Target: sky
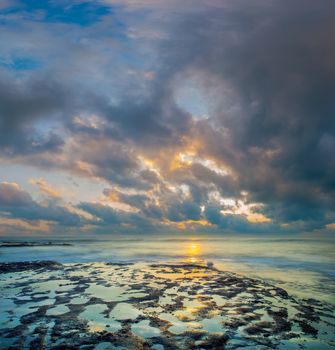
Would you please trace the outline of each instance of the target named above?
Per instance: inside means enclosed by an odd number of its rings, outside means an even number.
[[[335,233],[335,221],[335,2],[330,0],[6,0],[0,0],[0,235],[59,235],[174,233],[260,234]]]

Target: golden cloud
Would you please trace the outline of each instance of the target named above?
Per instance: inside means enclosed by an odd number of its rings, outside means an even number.
[[[8,226],[10,227],[28,231],[48,232],[52,223],[52,222],[44,220],[30,221],[25,221],[20,219],[8,218],[0,218],[0,226]]]
[[[53,188],[47,181],[42,178],[38,178],[40,179],[29,179],[28,182],[32,185],[37,186],[40,191],[50,197],[56,198],[60,198],[61,197],[60,192]]]
[[[326,227],[326,229],[331,230],[335,230],[335,223],[330,223],[332,224],[328,224],[324,227]]]

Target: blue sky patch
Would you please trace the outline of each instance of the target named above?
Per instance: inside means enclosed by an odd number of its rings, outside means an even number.
[[[9,61],[6,61],[0,58],[0,65],[10,69],[19,70],[34,70],[40,68],[42,65],[41,61],[32,58],[24,57],[16,57],[18,58],[13,58]]]
[[[6,11],[21,11],[23,10],[31,13],[39,11],[44,13],[43,20],[50,22],[59,22],[76,24],[82,26],[88,26],[100,20],[101,17],[110,13],[112,7],[102,5],[98,3],[94,3],[90,1],[85,1],[80,3],[67,1],[37,0],[22,0],[19,6],[11,9],[7,9]]]

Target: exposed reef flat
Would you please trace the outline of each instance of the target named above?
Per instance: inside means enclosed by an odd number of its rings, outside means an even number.
[[[0,248],[3,247],[34,247],[53,246],[71,246],[73,245],[69,243],[55,242],[47,241],[49,242],[19,242],[3,241],[5,242],[0,242]]]
[[[40,269],[45,268],[49,270],[53,268],[62,268],[62,265],[56,262],[52,261],[35,261],[33,262],[24,262],[4,263],[0,263],[0,273],[4,273],[15,272],[25,271],[33,269]]]
[[[138,264],[84,263],[62,265],[51,262],[1,264],[0,287],[0,349],[99,349],[152,349],[156,350],[199,349],[281,349],[335,349],[335,324],[334,305],[316,300],[295,298],[282,289],[255,279],[216,270],[207,266],[158,264],[152,265]]]

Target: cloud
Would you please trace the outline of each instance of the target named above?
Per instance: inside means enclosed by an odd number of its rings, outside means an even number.
[[[19,185],[15,183],[2,182],[1,184],[0,182],[0,204],[3,209],[9,208],[17,206],[18,207],[22,207],[31,204],[32,200],[30,195],[26,192],[22,190],[21,190]]]
[[[46,221],[39,220],[35,221],[25,221],[20,219],[6,218],[0,218],[0,233],[7,235],[10,233],[16,235],[20,232],[22,235],[22,231],[27,234],[34,234],[37,232],[48,233],[50,229],[50,222]]]
[[[242,0],[232,2],[212,1],[105,1],[75,2],[66,7],[64,2],[45,2],[33,6],[27,2],[1,14],[4,19],[1,37],[8,45],[0,49],[0,87],[0,161],[30,165],[44,171],[60,171],[103,184],[106,188],[99,202],[85,202],[77,197],[78,206],[62,203],[58,193],[43,180],[32,180],[49,199],[45,207],[28,193],[12,184],[1,184],[0,201],[2,211],[8,213],[13,220],[43,220],[69,226],[94,225],[94,229],[107,231],[183,230],[191,228],[197,230],[258,232],[307,231],[320,230],[334,223],[335,163],[332,153],[335,144],[334,99],[333,95],[335,78],[334,22],[332,17],[335,7],[333,0],[326,0],[321,4],[312,0],[272,1],[255,0],[252,4]],[[206,109],[206,116],[193,116],[189,101],[180,102],[179,89],[189,89],[190,96],[195,87]],[[38,66],[25,64],[23,71],[16,62],[39,62]],[[236,204],[228,206],[224,201],[230,198]],[[92,215],[84,218],[78,210]]]
[[[38,179],[31,179],[30,178],[29,183],[35,186],[37,186],[41,193],[45,194],[50,197],[55,198],[60,198],[61,195],[60,195],[59,191],[56,190],[42,178]]]
[[[332,223],[328,224],[325,226],[327,230],[335,230],[335,223]]]
[[[64,107],[65,92],[60,89],[57,85],[52,83],[46,79],[40,80],[33,80],[22,82],[15,81],[10,74],[1,74],[0,70],[0,101],[1,105],[0,112],[0,154],[11,156],[18,154],[24,154],[46,152],[58,152],[64,143],[60,136],[51,131],[45,133],[39,132],[35,126],[37,122],[43,120],[47,115],[51,120],[55,114]]]
[[[77,227],[83,224],[94,222],[94,220],[87,220],[77,213],[67,209],[65,205],[58,205],[55,201],[42,202],[38,202],[33,199],[29,193],[20,188],[19,184],[2,182],[0,185],[0,215],[6,219],[13,219],[11,222],[16,219],[27,222],[28,226],[32,222],[52,222],[62,226]]]
[[[3,0],[0,5],[0,10],[5,10],[3,9],[9,8],[16,4],[16,0]]]
[[[335,66],[330,58],[335,54],[332,39],[326,33],[335,28],[330,13],[334,12],[334,2],[328,1],[321,6],[312,1],[272,2],[266,6],[260,1],[248,6],[239,1],[221,11],[208,8],[207,14],[185,15],[175,27],[176,38],[172,35],[166,42],[164,47],[169,54],[170,65],[179,70],[190,69],[200,73],[207,89],[217,96],[221,91],[221,97],[210,120],[197,122],[194,128],[197,138],[201,140],[201,152],[232,168],[236,177],[235,186],[241,190],[248,191],[253,200],[266,203],[271,211],[281,202],[288,217],[291,208],[302,220],[305,216],[304,211],[312,206],[317,213],[331,211],[334,207],[334,173],[332,155],[329,151],[332,139],[326,130],[334,130],[334,104],[330,93],[333,89]],[[323,224],[324,216],[316,214],[313,218]]]

